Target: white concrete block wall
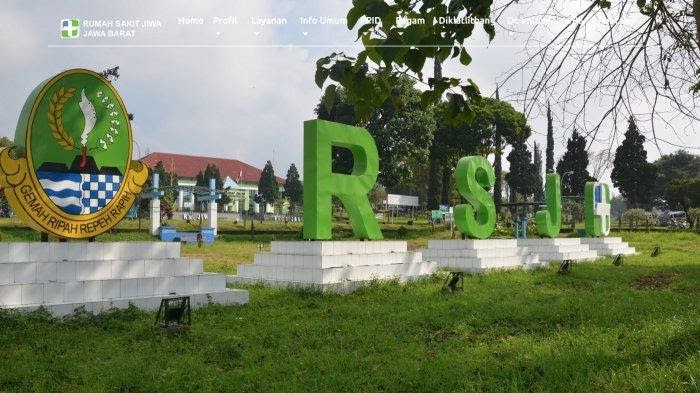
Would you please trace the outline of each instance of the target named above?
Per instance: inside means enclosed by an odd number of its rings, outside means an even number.
[[[94,277],[95,263],[91,261],[82,261],[75,263],[75,280],[80,281],[92,280]]]
[[[118,281],[120,281],[120,297],[125,298],[132,298],[138,296],[138,280],[122,279]],[[154,290],[156,290],[157,283],[154,280]]]
[[[94,261],[94,270],[93,279],[98,280],[103,280],[112,278],[112,261]]]
[[[72,242],[70,243],[66,243],[68,246],[68,261],[83,261],[87,260],[87,243],[83,242]]]
[[[600,256],[610,256],[619,254],[628,255],[633,255],[637,251],[626,242],[623,242],[621,238],[617,237],[606,237],[604,238],[582,238],[581,241]]]
[[[58,283],[55,282],[51,283],[44,283],[44,297],[42,303],[47,304],[56,304],[64,302],[64,287],[63,283]],[[100,298],[102,298],[102,294],[100,294]]]
[[[14,264],[6,263],[0,263],[0,285],[4,285],[14,283]]]
[[[137,296],[151,296],[154,294],[155,286],[155,279],[152,277],[145,278],[141,278],[137,279]]]
[[[73,281],[69,282],[64,282],[64,302],[70,302],[68,303],[77,302],[83,302],[83,291],[84,283],[81,281]]]
[[[9,262],[9,244],[11,243],[4,242],[0,242],[0,263],[5,263]]]
[[[14,283],[32,283],[36,281],[36,263],[25,262],[23,263],[15,263],[14,270]]]
[[[407,242],[399,241],[273,241],[271,244],[271,254],[296,255],[334,255],[357,254],[365,254],[397,252],[407,252]]]
[[[9,251],[8,262],[29,262],[29,243],[9,243]]]
[[[43,284],[21,284],[21,304],[39,304],[43,301],[44,295],[44,291]]]
[[[11,285],[6,285],[0,286],[0,306],[9,306],[21,304],[22,294],[21,285],[9,284]]]
[[[581,238],[581,243],[590,244],[608,243],[613,244],[618,243],[622,243],[622,238],[618,237],[599,237],[595,238]]]
[[[90,281],[85,281],[83,287],[83,297],[84,301],[93,301],[102,300],[102,281],[98,280],[92,280]]]
[[[113,279],[109,280],[104,280],[102,283],[102,299],[115,299],[121,297],[121,280],[117,279]],[[138,292],[138,282],[137,284],[137,294]]]
[[[271,253],[255,254],[253,265],[238,265],[238,275],[231,279],[246,282],[262,281],[275,284],[303,284],[324,285],[348,282],[361,282],[379,278],[397,278],[433,274],[438,264],[423,262],[421,252],[407,252],[407,243],[400,241],[318,241],[316,242],[272,242]]]
[[[423,260],[437,262],[442,269],[473,273],[482,272],[492,269],[515,268],[523,268],[540,264],[538,256],[532,254],[529,247],[521,247],[516,239],[487,239],[481,240],[472,239],[468,240],[443,240],[429,241],[429,248],[423,251],[424,255]]]
[[[30,243],[29,248],[29,260],[33,262],[47,262],[50,260],[49,245],[51,243]]]

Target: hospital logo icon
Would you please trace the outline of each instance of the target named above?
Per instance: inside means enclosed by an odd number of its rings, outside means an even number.
[[[61,38],[78,38],[80,29],[80,19],[62,19],[61,21],[60,30]]]

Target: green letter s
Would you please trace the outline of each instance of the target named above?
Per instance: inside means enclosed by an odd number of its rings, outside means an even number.
[[[454,211],[455,221],[459,231],[471,238],[485,239],[491,235],[495,226],[496,218],[495,203],[486,190],[494,185],[495,179],[493,168],[485,158],[480,156],[468,156],[460,159],[455,170],[455,179],[457,190],[469,203],[455,206]],[[476,214],[473,213],[476,208]]]

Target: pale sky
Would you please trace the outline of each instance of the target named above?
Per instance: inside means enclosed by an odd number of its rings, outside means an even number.
[[[302,122],[315,117],[313,110],[322,93],[314,83],[315,62],[318,58],[335,51],[356,52],[355,33],[343,25],[304,25],[300,18],[344,17],[351,4],[351,0],[323,0],[146,1],[16,1],[0,0],[0,46],[2,53],[0,64],[0,135],[13,137],[20,110],[29,92],[42,81],[66,69],[81,67],[97,71],[120,65],[121,78],[115,84],[134,120],[135,155],[150,150],[239,159],[259,167],[272,158],[277,175],[283,176],[291,162],[302,168]],[[455,60],[445,66],[445,75],[474,79],[486,96],[495,90],[495,81],[522,56],[523,37],[497,30],[497,38],[489,45],[482,28],[477,27],[470,45],[473,62],[465,68]],[[81,38],[61,39],[58,33],[62,18],[78,18],[82,21],[112,21],[113,27],[81,27]],[[668,130],[656,130],[664,137],[691,148],[700,146],[699,135],[686,129],[680,139]],[[546,126],[544,114],[533,115],[528,119],[536,133],[532,139],[544,146]],[[162,27],[117,27],[116,22],[125,20],[158,21]],[[133,37],[84,37],[87,31],[107,33],[133,30]],[[565,143],[561,130],[568,127],[557,124],[555,159],[564,153]],[[286,18],[288,24],[261,26],[257,18]],[[520,79],[500,88],[502,97],[515,90],[524,82]],[[619,141],[594,144],[593,151],[615,146]],[[659,156],[657,148],[648,142],[649,157],[653,160]],[[200,17],[205,24],[182,24],[181,17],[195,23]],[[661,144],[662,153],[674,151],[675,147]],[[221,24],[236,17],[238,24]],[[586,2],[571,1],[573,9]],[[431,74],[432,64],[426,64],[426,73]]]

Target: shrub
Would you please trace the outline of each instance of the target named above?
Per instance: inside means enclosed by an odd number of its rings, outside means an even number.
[[[696,229],[700,229],[700,207],[695,207],[697,208],[690,208],[687,215],[689,220],[693,225]]]
[[[622,217],[623,221],[628,223],[630,229],[632,226],[637,227],[639,226],[639,223],[646,223],[647,219],[647,212],[642,209],[630,209],[625,212]]]
[[[583,204],[581,203],[570,200],[564,200],[562,203],[562,211],[567,217],[567,219],[562,219],[562,225],[567,221],[569,221],[573,230],[575,227],[575,223],[584,220],[584,211]]]
[[[404,226],[402,226],[404,225],[400,226],[397,232],[400,238],[401,238],[405,237],[408,233],[408,229]]]

